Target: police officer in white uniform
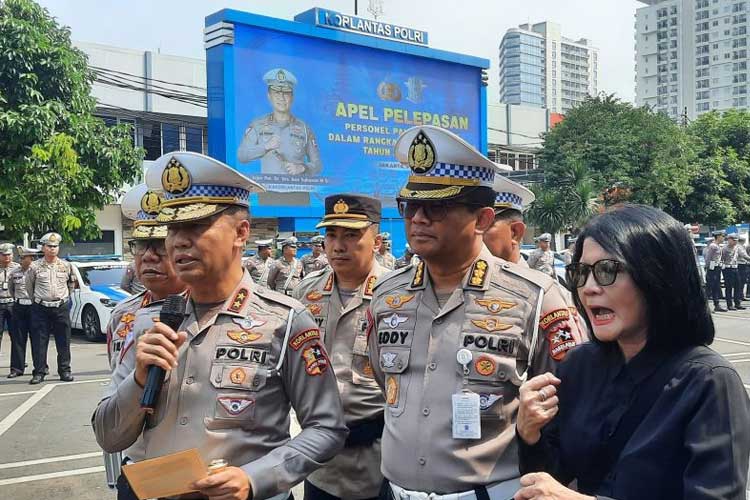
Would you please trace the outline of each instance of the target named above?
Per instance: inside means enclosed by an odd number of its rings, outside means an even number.
[[[323,249],[324,236],[320,235],[316,235],[310,240],[312,252],[302,257],[301,262],[304,277],[316,271],[324,269],[328,266],[328,262],[327,257]]]
[[[552,277],[555,278],[554,263],[554,254],[550,248],[550,243],[552,238],[549,233],[544,233],[536,239],[538,247],[530,253],[528,261],[529,267]]]
[[[39,336],[37,344],[39,347],[38,352],[33,352],[34,342],[32,342],[32,355],[34,364],[33,376],[29,384],[37,384],[42,382],[47,374],[47,350],[50,336],[54,336],[57,352],[57,367],[61,382],[74,381],[71,371],[70,339],[71,333],[69,310],[70,295],[75,285],[76,280],[71,264],[58,258],[59,247],[62,237],[56,233],[47,233],[40,240],[44,257],[32,263],[26,278],[27,291],[34,301],[32,308],[32,336]]]
[[[725,231],[721,230],[711,232],[714,238],[706,248],[704,252],[704,257],[708,295],[709,299],[713,301],[714,305],[714,312],[726,312],[727,310],[722,307],[720,302],[721,298],[721,290],[722,252],[721,245],[724,239]]]
[[[387,231],[380,234],[382,242],[375,256],[380,265],[390,270],[395,269],[396,264],[396,260],[394,256],[391,252],[391,235]]]
[[[165,299],[168,295],[185,293],[187,287],[176,275],[172,261],[167,256],[165,242],[167,227],[156,222],[162,200],[160,193],[149,190],[145,184],[140,184],[128,191],[122,199],[121,209],[124,216],[134,221],[134,225],[129,246],[134,259],[133,265],[135,276],[144,287],[142,291],[118,303],[112,311],[106,330],[109,360],[112,377],[104,395],[105,399],[112,396],[125,378],[135,367],[130,365],[127,370],[117,370],[126,353],[133,348],[139,332],[135,329],[137,314],[142,311],[149,318],[158,317]],[[145,452],[145,446],[141,438],[125,451],[112,454],[105,453],[105,464],[108,480],[117,486],[119,500],[131,500],[136,498],[125,478],[119,474],[122,461],[126,463],[141,460]]]
[[[296,237],[292,236],[281,242],[282,250],[282,255],[271,263],[270,269],[268,273],[267,284],[269,289],[291,296],[294,289],[299,283],[302,277],[302,264],[296,257],[298,241]]]
[[[268,98],[273,110],[270,114],[258,118],[252,122],[245,132],[237,154],[238,160],[242,163],[247,163],[261,158],[261,173],[283,175],[318,175],[322,168],[320,153],[316,137],[310,127],[304,122],[291,114],[294,88],[298,81],[290,71],[280,68],[269,70],[262,79],[268,86]]]
[[[191,485],[204,497],[232,500],[261,499],[287,499],[291,487],[333,457],[343,445],[347,434],[334,373],[313,318],[298,301],[255,285],[240,261],[250,230],[248,207],[250,194],[264,189],[223,163],[198,153],[174,152],[158,158],[145,174],[149,189],[163,189],[164,195],[157,221],[168,226],[166,246],[179,278],[189,286],[191,296],[178,332],[137,312],[134,328],[141,332],[134,348],[128,349],[115,373],[125,374],[115,393],[100,402],[92,419],[98,443],[109,453],[126,449],[141,439],[145,447],[144,460],[195,447],[206,463],[223,458],[230,466]],[[153,364],[169,372],[152,415],[139,407],[148,369]],[[294,409],[303,431],[291,440],[289,434],[290,408]]]
[[[370,308],[369,327],[370,356],[376,380],[386,393],[385,427],[382,442],[382,472],[388,482],[381,495],[404,499],[444,498],[508,500],[517,491],[519,475],[514,422],[518,405],[518,389],[526,378],[549,370],[575,345],[576,326],[552,279],[493,256],[482,241],[482,235],[494,223],[494,178],[499,167],[458,136],[444,129],[421,125],[404,132],[395,145],[397,158],[412,170],[407,183],[397,198],[400,212],[405,219],[408,242],[421,259],[418,264],[384,275],[376,286]]]
[[[260,286],[267,287],[267,277],[274,259],[271,256],[271,251],[272,239],[267,239],[263,240],[258,240],[254,242],[257,248],[256,255],[250,257],[245,265],[246,268],[255,282]]]
[[[380,470],[380,440],[383,428],[383,395],[374,379],[367,348],[366,313],[378,277],[389,271],[374,260],[374,251],[379,241],[378,228],[381,218],[381,202],[369,196],[350,194],[335,194],[325,198],[325,215],[316,228],[326,228],[325,243],[330,259],[331,266],[307,276],[294,291],[294,296],[301,301],[314,316],[331,356],[343,403],[346,421],[350,433],[344,448],[329,464],[310,475],[305,484],[305,500],[372,499],[377,497],[383,479]]]
[[[11,352],[13,352],[13,342],[15,329],[13,318],[13,308],[14,300],[10,288],[10,278],[13,271],[18,268],[19,264],[13,261],[13,254],[14,246],[10,243],[0,244],[0,342],[2,339],[3,330],[7,330],[11,338]],[[13,378],[12,376],[17,371],[11,366],[9,378]]]
[[[13,311],[13,322],[14,326],[11,359],[11,371],[7,378],[14,378],[23,374],[26,366],[26,347],[32,331],[31,320],[32,300],[26,288],[26,278],[32,262],[41,254],[39,249],[18,246],[17,250],[21,264],[10,273],[9,291],[14,300]],[[32,352],[39,347],[33,343],[38,341],[39,336],[32,336]]]

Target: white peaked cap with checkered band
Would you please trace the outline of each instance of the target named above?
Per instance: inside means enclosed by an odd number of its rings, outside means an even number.
[[[492,188],[495,180],[495,174],[509,167],[496,164],[488,159],[464,139],[450,131],[439,127],[425,125],[410,128],[401,135],[395,144],[395,153],[398,160],[409,167],[411,171],[406,186],[399,192],[398,199],[435,200],[455,198],[479,187]]]
[[[500,174],[495,176],[493,188],[496,194],[494,207],[497,214],[507,209],[514,209],[522,212],[535,200],[535,196],[533,192],[520,184],[515,182]]]
[[[165,224],[201,219],[219,212],[230,206],[240,206],[249,207],[249,194],[262,192],[266,189],[219,160],[197,153],[180,151],[165,154],[155,161],[146,173],[146,183],[149,189],[161,192],[163,199],[157,221]]]

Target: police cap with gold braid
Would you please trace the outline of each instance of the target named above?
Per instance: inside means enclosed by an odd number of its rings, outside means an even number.
[[[316,225],[316,228],[331,227],[341,227],[353,229],[362,229],[368,227],[373,224],[379,224],[381,220],[381,204],[380,200],[369,196],[357,194],[335,194],[325,197],[325,214],[321,222]]]
[[[156,221],[166,224],[197,220],[212,216],[231,206],[249,207],[249,196],[253,193],[265,192],[265,188],[244,176],[234,169],[222,162],[198,153],[180,151],[165,154],[156,160],[146,173],[146,182],[150,190],[162,191],[163,199]]]
[[[404,132],[397,141],[395,147],[396,158],[402,163],[409,166],[411,173],[406,184],[401,190],[397,198],[403,200],[436,201],[458,199],[471,203],[479,203],[491,206],[494,199],[493,185],[495,174],[505,167],[496,164],[485,157],[461,137],[445,129],[433,126],[424,125],[411,128]]]
[[[124,195],[121,206],[121,209],[124,216],[134,221],[134,227],[132,234],[132,239],[165,239],[167,234],[167,226],[157,223],[156,218],[159,213],[162,201],[163,201],[161,194],[154,191],[149,190],[146,184],[140,184],[132,188]]]

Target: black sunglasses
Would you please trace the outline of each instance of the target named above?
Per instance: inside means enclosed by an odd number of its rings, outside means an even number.
[[[619,272],[624,271],[626,268],[622,262],[612,259],[602,259],[591,265],[583,263],[572,263],[566,266],[566,280],[570,289],[583,287],[586,282],[590,273],[593,271],[594,278],[597,284],[601,286],[607,286],[612,285],[615,281]]]
[[[471,210],[479,208],[481,205],[476,205],[463,203],[445,202],[421,202],[398,200],[397,204],[399,213],[402,218],[413,218],[421,208],[424,217],[434,222],[444,220],[447,216],[450,210],[459,207],[465,207]]]
[[[150,247],[157,256],[163,257],[167,255],[164,240],[156,239],[151,239],[147,240],[129,240],[129,248],[132,254],[139,256],[143,256]]]

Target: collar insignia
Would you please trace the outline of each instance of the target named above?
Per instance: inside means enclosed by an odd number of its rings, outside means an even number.
[[[473,287],[483,288],[485,284],[487,278],[487,274],[488,262],[482,259],[480,259],[475,262],[473,267],[471,273],[469,281],[469,285]]]
[[[365,287],[363,293],[364,296],[368,297],[372,297],[373,291],[374,288],[377,282],[377,276],[369,276],[366,281]]]
[[[323,290],[327,292],[329,292],[332,290],[333,286],[334,275],[335,274],[331,273],[328,278],[326,282]]]
[[[249,291],[245,288],[240,288],[236,293],[231,302],[229,307],[229,311],[237,313],[241,310],[249,296]]]
[[[414,276],[411,283],[411,288],[418,287],[422,287],[424,280],[424,262],[420,260],[416,268]]]
[[[319,301],[323,296],[323,295],[320,291],[316,290],[313,290],[309,292],[305,295],[306,300],[314,302]]]

